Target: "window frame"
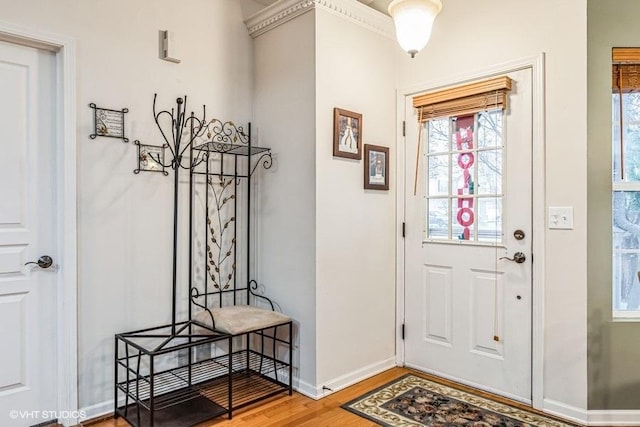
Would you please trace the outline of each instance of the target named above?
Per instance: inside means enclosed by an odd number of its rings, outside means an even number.
[[[612,52],[611,109],[612,114],[611,137],[611,186],[611,258],[612,264],[611,273],[611,305],[613,321],[640,321],[640,307],[633,310],[623,310],[619,308],[620,301],[617,296],[625,283],[621,278],[628,277],[622,266],[618,269],[621,264],[624,254],[636,254],[640,258],[640,237],[638,237],[638,248],[620,248],[616,246],[616,229],[626,230],[616,226],[616,205],[615,201],[616,193],[640,192],[640,177],[636,177],[637,181],[629,181],[626,173],[626,156],[625,143],[628,127],[640,124],[639,120],[629,121],[624,120],[627,112],[624,108],[630,104],[625,102],[625,97],[630,94],[640,92],[640,81],[637,77],[640,70],[640,48],[613,48]],[[637,270],[632,281],[639,280],[636,286],[640,286],[640,262]]]

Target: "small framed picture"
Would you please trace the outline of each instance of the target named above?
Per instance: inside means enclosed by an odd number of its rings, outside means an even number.
[[[333,156],[360,160],[362,157],[361,147],[362,133],[362,114],[356,113],[338,108],[334,108],[334,129]]]
[[[365,144],[364,149],[364,156],[365,160],[364,165],[364,189],[385,190],[389,190],[389,148],[380,146]]]

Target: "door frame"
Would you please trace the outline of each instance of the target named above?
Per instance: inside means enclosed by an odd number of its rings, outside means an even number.
[[[405,160],[403,128],[402,122],[405,118],[406,97],[432,90],[465,82],[508,73],[528,68],[532,69],[532,235],[532,258],[535,253],[535,261],[532,266],[532,370],[531,374],[532,394],[532,407],[538,409],[543,409],[544,375],[544,286],[545,242],[545,208],[546,204],[545,183],[545,78],[545,54],[518,59],[468,73],[397,89],[397,116],[399,121],[396,134],[397,145],[396,168],[397,172],[396,187],[397,230],[396,251],[396,333],[396,362],[398,366],[405,366],[404,341],[402,337],[402,331],[405,315],[404,299],[405,295],[405,248],[402,234],[405,217],[406,165]]]
[[[57,369],[58,412],[65,411],[66,418],[59,418],[58,422],[64,425],[76,425],[78,412],[77,325],[77,218],[76,101],[76,53],[75,40],[69,37],[53,34],[0,21],[0,40],[53,52],[56,57],[56,101],[59,113],[56,118],[57,131],[56,138],[56,221],[58,262],[61,266],[57,279],[58,298],[57,335],[58,364]]]

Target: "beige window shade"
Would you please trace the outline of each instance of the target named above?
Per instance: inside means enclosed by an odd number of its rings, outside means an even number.
[[[413,98],[413,106],[419,109],[419,116],[421,121],[426,121],[433,118],[477,113],[489,109],[506,109],[508,98],[507,94],[511,89],[512,80],[508,77],[503,76],[436,91],[420,95]]]
[[[640,48],[613,48],[612,53],[612,91],[617,92],[628,93],[640,90]]]

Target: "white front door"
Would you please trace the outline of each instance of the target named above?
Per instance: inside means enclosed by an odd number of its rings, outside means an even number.
[[[55,100],[56,70],[55,54],[27,47],[0,42],[0,92],[2,99],[0,106],[0,344],[0,426],[28,426],[52,420],[57,408],[57,368],[56,313],[58,305],[56,298],[56,208],[55,204],[56,116]],[[50,255],[55,264],[46,270],[32,264],[25,266],[25,262],[36,261],[43,255]]]
[[[405,252],[405,362],[408,366],[525,402],[531,403],[532,265],[531,163],[532,159],[532,70],[528,68],[507,74],[513,81],[506,110],[492,109],[489,104],[486,112],[432,120],[424,124],[417,191],[414,196],[414,182],[418,135],[418,120],[411,103],[411,96],[406,99],[406,116],[407,128],[405,158],[406,170],[405,219],[406,223]],[[518,263],[501,257],[513,258],[519,251],[524,257],[524,262]]]

